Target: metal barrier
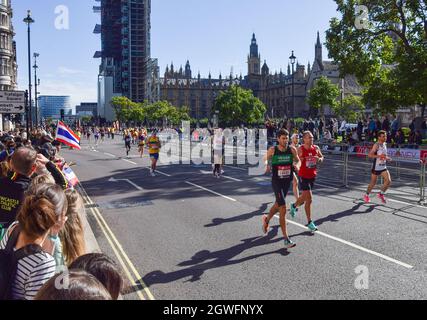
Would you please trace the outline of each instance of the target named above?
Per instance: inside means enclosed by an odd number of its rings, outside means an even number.
[[[318,145],[324,154],[327,155],[324,165],[330,166],[330,170],[318,170],[321,178],[332,181],[336,184],[346,188],[350,187],[363,190],[369,182],[372,168],[372,160],[368,156],[372,144],[368,145],[328,144],[320,143]],[[392,153],[393,162],[387,165],[394,181],[398,181],[400,186],[399,190],[393,189],[393,195],[405,199],[407,198],[423,205],[427,205],[426,186],[426,173],[427,151],[421,150],[412,150],[404,148],[390,148],[388,151]],[[382,177],[380,177],[379,183],[383,183]],[[426,157],[425,159],[416,157]]]

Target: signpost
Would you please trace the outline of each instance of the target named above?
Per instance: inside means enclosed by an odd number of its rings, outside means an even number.
[[[25,113],[25,105],[26,101],[25,96],[25,92],[23,91],[0,91],[0,114],[18,114]]]

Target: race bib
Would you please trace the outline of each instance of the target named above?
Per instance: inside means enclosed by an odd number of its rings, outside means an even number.
[[[285,178],[289,178],[291,175],[291,166],[287,165],[289,166],[278,166],[278,177],[282,179]]]
[[[316,158],[312,157],[308,157],[306,160],[306,167],[309,169],[315,169],[317,165],[317,161]]]

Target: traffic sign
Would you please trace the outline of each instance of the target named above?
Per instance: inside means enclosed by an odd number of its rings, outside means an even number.
[[[16,114],[25,112],[25,92],[23,91],[0,91],[0,114],[5,113]]]

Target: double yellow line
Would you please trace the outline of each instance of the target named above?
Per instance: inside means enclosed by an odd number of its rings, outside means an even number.
[[[123,248],[106,222],[102,216],[100,212],[93,201],[89,197],[84,189],[80,183],[80,187],[84,194],[83,195],[86,205],[88,205],[90,210],[95,218],[98,224],[110,245],[114,252],[126,275],[130,282],[133,286],[139,288],[136,292],[141,300],[156,300],[152,294],[145,283],[143,281],[141,276],[138,272],[133,264],[130,260]],[[141,290],[145,291],[146,297],[142,294]]]

